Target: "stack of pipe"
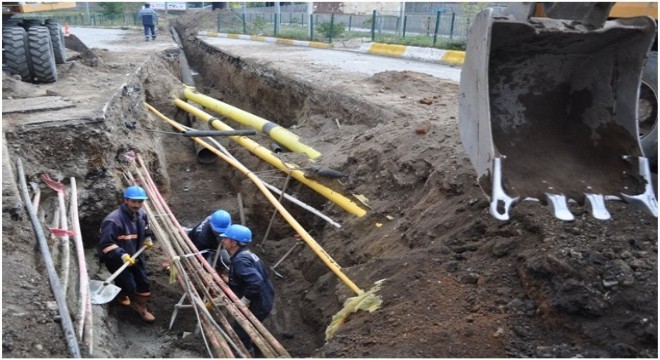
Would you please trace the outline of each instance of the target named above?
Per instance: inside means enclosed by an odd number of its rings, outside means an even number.
[[[91,308],[91,297],[89,293],[89,280],[85,255],[85,251],[82,239],[79,221],[78,210],[77,188],[74,176],[70,178],[71,190],[69,208],[69,216],[67,220],[66,203],[66,187],[63,183],[51,179],[49,175],[44,173],[41,177],[42,181],[57,193],[58,199],[57,206],[54,210],[53,223],[49,230],[52,237],[60,239],[61,250],[54,248],[54,252],[61,253],[60,274],[62,291],[67,297],[71,262],[70,257],[70,235],[74,238],[76,249],[79,281],[77,298],[78,306],[78,311],[76,315],[77,334],[80,341],[86,344],[89,356],[93,354],[93,322]],[[37,212],[41,196],[39,188],[32,182],[35,195],[32,202],[35,213]],[[69,222],[72,227],[72,232],[68,228]]]
[[[207,144],[201,139],[193,137],[193,140],[208,148],[229,164],[240,171],[248,177],[298,234],[301,238],[339,279],[358,295],[365,293],[341,271],[341,266],[326,252],[282,205],[264,185],[262,181],[251,171],[243,165]],[[178,130],[182,131],[183,129],[179,124],[168,118],[151,106],[147,104],[147,108],[153,113],[174,127]],[[263,147],[244,137],[232,136],[233,140],[243,144],[247,148],[244,143],[249,142],[254,143],[257,149],[263,149]],[[184,106],[188,109],[195,109],[175,98],[175,102]],[[296,174],[302,172],[298,170],[292,170],[292,177],[299,179]],[[310,180],[309,179],[308,183],[312,182],[320,187],[324,186]],[[332,196],[334,194],[327,194],[334,199],[342,195]],[[335,202],[346,205],[346,202]],[[282,163],[278,158],[276,162]],[[220,123],[220,121],[216,119],[216,122]]]
[[[74,328],[66,302],[66,296],[63,290],[54,265],[45,235],[29,196],[23,168],[22,160],[17,157],[16,165],[21,193],[22,193],[23,201],[28,213],[39,244],[39,248],[43,256],[44,264],[47,271],[49,280],[58,308],[59,313],[61,317],[61,325],[66,339],[67,345],[72,357],[77,358],[81,357],[79,346],[76,340]]]
[[[124,173],[129,181],[144,187],[149,197],[149,201],[145,202],[144,208],[149,219],[150,226],[170,263],[170,267],[176,274],[176,279],[184,290],[184,296],[189,300],[198,320],[209,355],[213,357],[250,357],[231,325],[226,315],[231,316],[250,336],[253,342],[265,357],[290,357],[288,353],[252,313],[236,296],[200,253],[185,232],[162,197],[140,156],[136,155],[130,172]]]

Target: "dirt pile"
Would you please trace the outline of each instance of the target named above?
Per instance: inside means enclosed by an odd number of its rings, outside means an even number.
[[[342,224],[340,230],[286,202],[285,206],[336,261],[351,280],[365,290],[382,278],[382,308],[373,313],[354,313],[329,342],[324,342],[325,329],[346,298],[355,295],[305,246],[297,246],[276,269],[283,277],[273,275],[277,308],[264,324],[294,357],[657,357],[657,220],[624,204],[607,203],[614,220],[596,222],[585,209],[571,205],[577,221],[563,224],[537,203],[520,203],[511,221],[501,222],[493,219],[460,143],[457,115],[458,84],[412,71],[384,72],[362,80],[340,71],[325,82],[304,80],[305,63],[268,66],[269,59],[243,57],[207,45],[193,36],[198,17],[182,17],[174,24],[183,40],[188,60],[198,73],[198,90],[291,129],[323,154],[319,164],[348,174],[347,179],[324,181],[345,195],[362,194],[370,201],[367,215],[357,219],[294,180],[288,191]],[[190,226],[217,207],[238,215],[238,193],[243,201],[246,221],[260,244],[274,210],[247,180],[224,164],[198,164],[190,139],[168,134],[172,129],[145,112],[143,100],[180,122],[188,120],[170,101],[179,88],[177,52],[165,50],[139,67],[111,105],[102,125],[96,122],[31,134],[17,122],[2,124],[10,159],[20,155],[29,161],[28,176],[58,170],[63,178],[76,175],[83,190],[82,213],[89,262],[93,262],[94,233],[102,217],[114,208],[122,181],[118,168],[125,148],[136,147],[146,155],[162,192],[182,225]],[[27,221],[13,219],[3,203],[3,355],[17,357],[67,356],[65,345],[50,335],[62,333],[46,305],[49,298],[38,254],[31,251],[34,241]],[[181,292],[161,269],[162,254],[157,248],[148,261],[155,286],[153,304],[159,322],[147,328],[129,310],[113,307],[98,312],[101,356],[124,357],[206,357],[202,340],[194,334],[194,315],[182,313],[171,331],[166,331],[171,311]],[[297,243],[294,231],[277,215],[263,248],[252,247],[271,267]],[[226,139],[219,139],[240,161],[279,189],[287,178]],[[44,150],[46,146],[66,147],[62,139],[81,140],[74,132],[95,140],[73,149],[71,155]],[[110,51],[102,56],[106,72],[122,60]],[[268,139],[260,135],[253,138],[268,147]],[[102,278],[105,274],[96,267],[91,276]],[[302,167],[309,164],[291,155]],[[117,64],[117,74],[128,69]]]

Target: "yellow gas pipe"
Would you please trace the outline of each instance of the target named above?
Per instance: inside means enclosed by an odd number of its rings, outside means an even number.
[[[359,217],[364,216],[366,211],[350,200],[342,195],[315,181],[305,177],[303,171],[299,170],[291,170],[298,167],[293,164],[285,164],[268,149],[262,146],[250,139],[244,136],[230,136],[229,138],[233,140],[260,158],[286,173],[291,173],[292,177],[308,186],[333,202],[346,211]],[[234,130],[231,127],[223,123],[218,119],[203,111],[179,99],[175,99],[174,103],[180,108],[201,120],[207,121],[210,125],[219,130]]]
[[[278,125],[262,118],[213,98],[199,93],[192,87],[185,86],[183,92],[183,96],[187,99],[197,103],[221,115],[232,119],[240,123],[251,127],[268,135],[277,142],[294,152],[306,154],[310,159],[317,159],[321,154],[314,149],[299,142],[299,136]]]
[[[341,268],[330,256],[306,231],[291,215],[265,186],[257,176],[244,166],[236,161],[228,157],[218,150],[197,137],[191,137],[194,141],[208,149],[249,177],[253,182],[276,208],[285,219],[296,231],[307,244],[336,275],[353,291],[359,295],[365,293],[355,285],[341,270]],[[145,103],[146,107],[152,112],[173,127],[180,131],[185,131],[184,127],[165,116],[148,104]],[[177,105],[182,104],[199,111],[193,107],[180,100],[176,99]],[[232,136],[229,138],[236,138],[239,136]]]

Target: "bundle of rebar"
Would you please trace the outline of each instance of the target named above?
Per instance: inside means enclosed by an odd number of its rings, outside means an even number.
[[[127,159],[133,159],[130,170],[124,173],[129,182],[142,186],[147,192],[149,199],[144,206],[152,230],[165,255],[169,260],[171,270],[184,292],[184,297],[190,301],[189,307],[194,310],[202,336],[211,357],[250,357],[249,353],[237,335],[228,317],[230,317],[248,333],[253,342],[265,357],[291,357],[288,353],[274,337],[237,297],[197,249],[164,200],[139,154],[131,154]]]

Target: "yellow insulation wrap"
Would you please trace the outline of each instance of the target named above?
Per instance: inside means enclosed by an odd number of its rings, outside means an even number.
[[[290,172],[292,177],[308,186],[339,206],[346,211],[359,217],[364,216],[366,211],[344,196],[313,180],[306,178],[303,171],[299,170],[290,170],[298,167],[293,164],[285,164],[268,149],[262,146],[245,136],[230,136],[229,138],[236,142],[263,160],[269,163],[287,174]],[[207,113],[179,99],[173,100],[177,106],[201,120],[207,121],[213,127],[219,130],[226,131],[235,130]]]
[[[276,124],[250,113],[205,95],[198,93],[193,87],[184,87],[183,94],[185,98],[201,105],[221,115],[265,133],[277,142],[294,152],[306,154],[311,159],[317,159],[322,154],[312,148],[299,142],[299,137],[295,134],[284,128]]]
[[[292,216],[266,187],[258,177],[243,165],[235,160],[230,158],[218,150],[197,137],[191,137],[194,141],[207,148],[213,152],[225,161],[249,177],[275,207],[284,218],[295,230],[300,235],[302,239],[340,279],[353,291],[359,295],[365,293],[355,285],[341,270],[341,268],[330,256]],[[204,118],[203,112],[184,102],[175,98],[176,105],[199,118]],[[148,104],[145,104],[149,110],[175,128],[180,131],[185,131],[184,127],[166,117]],[[231,136],[235,141],[242,140],[250,140],[242,136]],[[203,114],[193,114],[190,110],[194,110]],[[207,113],[205,118],[212,118]],[[226,124],[226,130],[230,129]]]

